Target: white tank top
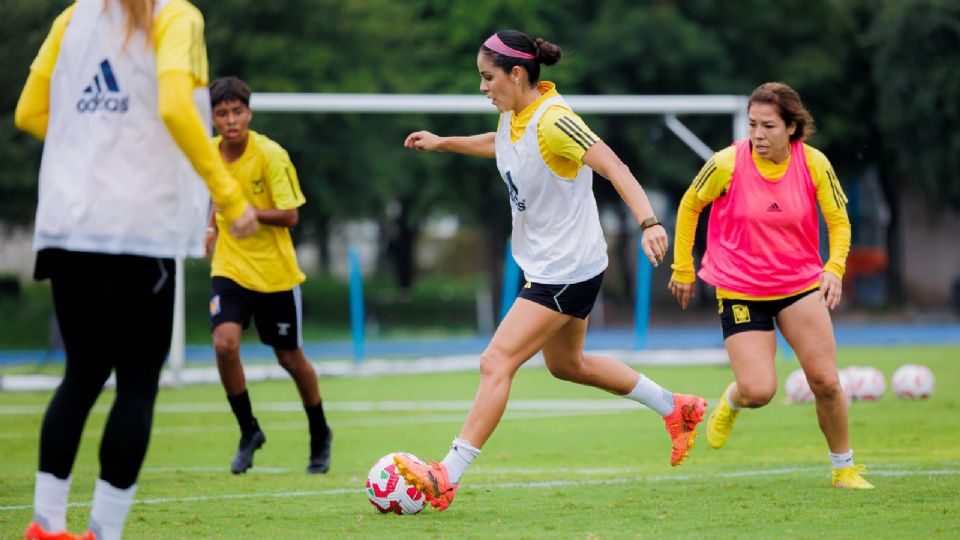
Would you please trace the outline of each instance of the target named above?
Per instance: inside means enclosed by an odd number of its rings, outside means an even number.
[[[210,201],[206,187],[176,144],[158,115],[158,88],[155,50],[138,31],[124,43],[124,11],[115,1],[79,0],[66,30],[50,82],[50,116],[41,163],[34,249],[57,248],[78,251],[162,257],[203,256],[203,234]],[[209,95],[204,87],[194,93],[200,115],[209,131],[210,114]],[[167,2],[163,0],[156,2],[155,15]]]
[[[513,255],[528,281],[547,284],[568,284],[588,280],[606,269],[608,261],[605,241],[600,225],[597,207],[592,190],[593,170],[583,165],[574,179],[564,178],[554,173],[543,160],[538,144],[538,122],[545,111],[555,104],[570,109],[562,97],[557,96],[544,101],[538,108],[531,119],[523,136],[515,144],[511,142],[510,129],[511,112],[502,113],[495,141],[497,166],[509,192],[512,215],[512,249]]]

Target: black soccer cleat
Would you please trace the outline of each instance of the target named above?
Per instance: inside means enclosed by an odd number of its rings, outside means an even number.
[[[311,454],[306,472],[310,474],[319,474],[328,472],[330,466],[330,462],[332,435],[332,431],[328,429],[326,436],[318,442],[315,438],[311,438]]]
[[[266,440],[265,435],[262,430],[258,430],[249,434],[242,434],[237,451],[231,463],[230,469],[233,474],[242,474],[253,466],[253,458],[254,452],[262,447]]]

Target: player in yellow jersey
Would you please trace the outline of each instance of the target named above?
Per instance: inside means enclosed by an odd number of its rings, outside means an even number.
[[[325,473],[329,470],[332,433],[326,422],[316,374],[302,350],[302,310],[300,285],[306,278],[298,265],[290,231],[298,222],[298,208],[305,202],[295,170],[286,151],[277,143],[248,128],[253,114],[249,106],[250,88],[236,76],[216,79],[210,86],[214,125],[219,135],[212,140],[212,147],[232,174],[240,181],[247,199],[254,207],[261,227],[254,235],[240,239],[224,230],[225,218],[219,210],[211,216],[207,237],[207,250],[212,252],[212,294],[210,304],[213,339],[221,381],[241,430],[238,449],[231,463],[231,472],[238,475],[253,466],[253,453],[265,443],[266,437],[253,414],[240,357],[240,337],[253,318],[262,342],[272,347],[279,363],[294,379],[307,415],[311,437],[307,473]]]

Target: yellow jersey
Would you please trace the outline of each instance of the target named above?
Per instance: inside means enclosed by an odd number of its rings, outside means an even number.
[[[538,143],[541,155],[546,165],[559,176],[570,179],[576,177],[582,164],[583,155],[600,140],[573,111],[561,105],[552,105],[540,117],[537,127]],[[553,82],[543,81],[537,84],[541,96],[519,114],[511,114],[511,140],[515,143],[523,136],[533,115],[544,101],[559,95]]]
[[[238,239],[229,234],[229,222],[217,211],[216,219],[219,231],[212,262],[211,276],[222,276],[230,279],[247,289],[259,292],[276,292],[289,290],[305,280],[305,276],[299,267],[289,228],[261,224],[257,232],[243,239]],[[286,151],[278,143],[250,129],[247,146],[238,160],[225,164],[231,175],[239,181],[249,203],[256,209],[270,209],[287,210],[300,207],[306,200],[301,191],[296,171]],[[211,145],[217,156],[222,137],[212,138]]]

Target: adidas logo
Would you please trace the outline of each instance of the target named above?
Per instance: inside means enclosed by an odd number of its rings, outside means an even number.
[[[76,106],[78,111],[82,113],[101,111],[123,113],[128,110],[129,96],[120,95],[120,89],[111,65],[108,59],[104,59],[99,66],[99,72],[95,74],[91,83],[84,89],[81,97]]]
[[[775,201],[774,203],[770,205],[767,209],[768,212],[780,212],[782,211],[778,204]]]

